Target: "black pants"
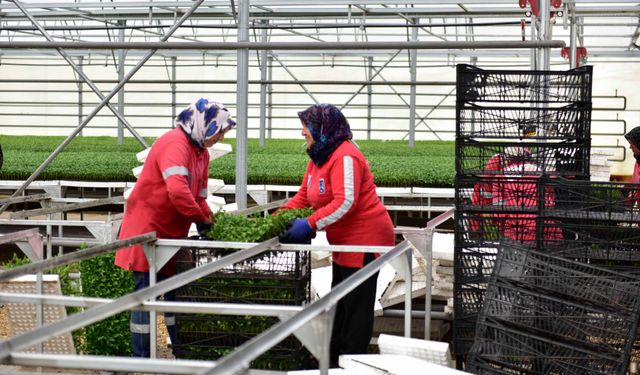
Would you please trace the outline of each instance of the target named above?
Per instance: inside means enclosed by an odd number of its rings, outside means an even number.
[[[374,313],[374,307],[378,273],[376,273],[343,298],[337,304],[330,345],[330,365],[333,369],[338,366],[338,357],[342,354],[367,354],[367,348],[372,336]],[[359,268],[341,266],[334,263],[332,267],[332,288],[359,270]],[[374,260],[374,255],[366,252],[364,260],[365,265]]]

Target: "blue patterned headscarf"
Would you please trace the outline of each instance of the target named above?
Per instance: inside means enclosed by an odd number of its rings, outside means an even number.
[[[327,160],[329,156],[343,141],[352,139],[352,133],[348,122],[344,116],[338,108],[331,104],[322,103],[313,105],[302,112],[298,112],[298,116],[303,124],[308,128],[315,142],[307,151],[314,164],[320,166]]]
[[[200,148],[205,149],[204,142],[220,132],[225,132],[235,127],[236,123],[230,118],[230,114],[223,104],[203,98],[197,101],[186,108],[176,117],[175,125],[181,128],[190,139],[193,144]]]

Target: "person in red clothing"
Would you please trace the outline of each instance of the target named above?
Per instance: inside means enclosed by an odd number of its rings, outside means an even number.
[[[634,164],[634,168],[631,183],[640,183],[640,126],[634,128],[625,134],[625,139],[629,142],[631,150],[636,161]]]
[[[507,147],[501,152],[494,154],[485,165],[480,181],[474,185],[471,200],[471,204],[477,207],[475,209],[486,209],[490,210],[495,203],[494,196],[494,188],[496,179],[504,175],[504,169],[519,165],[523,166],[522,161],[531,160],[531,150],[527,147],[511,145]],[[494,233],[489,230],[486,234],[485,231],[489,226],[497,224],[491,222],[490,218],[492,214],[479,213],[480,216],[485,216],[485,218],[476,220],[472,218],[469,223],[471,227],[470,235],[474,238],[479,239],[493,239]],[[536,136],[536,126],[521,126],[519,130],[521,139]]]
[[[176,127],[158,138],[152,146],[146,160],[141,174],[127,202],[119,235],[119,240],[150,232],[155,232],[158,238],[175,239],[187,237],[191,223],[196,223],[199,234],[204,235],[211,229],[213,221],[212,213],[206,201],[210,157],[207,148],[224,139],[224,134],[235,126],[235,122],[230,119],[230,114],[223,104],[205,99],[200,99],[181,112],[175,120]],[[149,265],[141,244],[117,250],[115,257],[115,265],[134,273],[134,292],[149,286]],[[130,327],[134,357],[150,357],[149,324],[149,312],[132,311]],[[175,327],[175,318],[173,313],[164,313],[165,321],[172,344],[177,342]],[[158,273],[158,281],[174,275],[176,271],[175,256]],[[172,292],[164,295],[164,300],[174,300],[174,296]]]
[[[298,113],[310,159],[300,187],[295,196],[279,209],[314,208],[314,213],[306,219],[294,219],[288,229],[279,236],[282,243],[304,243],[310,241],[317,230],[325,230],[328,242],[333,245],[349,245],[394,246],[395,242],[393,223],[386,209],[377,195],[373,175],[367,160],[353,142],[349,123],[338,108],[330,104],[316,104]],[[336,367],[339,354],[365,354],[372,335],[377,273],[338,302],[333,326],[330,351],[332,367]],[[332,288],[376,258],[379,254],[356,252],[337,252],[332,254]]]

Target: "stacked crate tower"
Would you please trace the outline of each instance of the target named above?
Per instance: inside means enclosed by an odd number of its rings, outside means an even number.
[[[533,250],[541,250],[546,246],[561,241],[560,229],[543,221],[541,211],[555,199],[554,191],[540,187],[541,181],[556,178],[579,180],[589,180],[590,131],[592,68],[587,66],[567,71],[487,70],[468,65],[457,65],[456,133],[456,195],[454,267],[454,349],[458,368],[462,368],[466,356],[474,341],[477,320],[500,245],[505,239],[516,241]]]

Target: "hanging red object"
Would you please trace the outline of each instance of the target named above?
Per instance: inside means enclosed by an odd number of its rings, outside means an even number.
[[[531,12],[537,17],[538,17],[539,11],[539,7],[538,0],[519,0],[519,4],[520,8],[526,8],[528,2],[529,6],[530,4]],[[562,0],[550,0],[550,6],[555,9],[557,9],[561,8],[562,4]],[[549,13],[553,14],[553,11]]]
[[[575,55],[576,66],[580,66],[580,62],[584,62],[586,60],[587,56],[587,51],[586,47],[577,47],[576,50],[576,57]],[[566,59],[569,59],[570,55],[570,47],[563,47],[561,50],[561,56]]]

